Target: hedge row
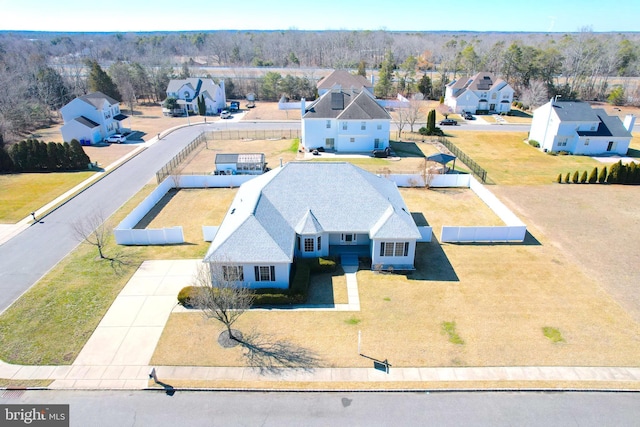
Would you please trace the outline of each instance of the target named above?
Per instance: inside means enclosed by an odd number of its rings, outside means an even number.
[[[563,175],[559,174],[556,181],[559,183],[587,183],[592,184],[596,183],[623,184],[640,184],[640,165],[633,162],[624,165],[621,160],[611,165],[608,171],[606,166],[599,171],[595,166],[589,175],[586,170],[582,172],[576,171],[572,174],[568,172],[565,176],[563,181]]]
[[[334,272],[337,267],[336,260],[328,258],[311,258],[309,259],[297,259],[294,264],[290,287],[288,289],[270,288],[262,288],[254,290],[255,297],[253,306],[281,305],[303,304],[307,299],[311,272],[316,274]],[[204,288],[193,286],[188,286],[181,289],[178,295],[178,303],[188,308],[196,308],[197,295]]]
[[[69,143],[59,143],[51,142],[47,143],[34,139],[28,139],[22,141],[7,148],[0,146],[0,173],[15,172],[48,172],[65,171],[86,170],[90,162],[89,158],[85,153],[80,144],[77,140],[73,140]]]

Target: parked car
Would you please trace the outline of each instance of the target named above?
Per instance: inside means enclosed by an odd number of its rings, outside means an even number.
[[[105,139],[106,142],[111,143],[121,143],[126,141],[126,136],[119,134],[113,134]]]
[[[463,114],[463,118],[466,120],[475,120],[475,118],[470,112],[466,112],[464,113]]]
[[[391,153],[389,147],[388,147],[384,149],[375,149],[372,151],[372,155],[377,158],[385,158],[389,157]]]
[[[223,110],[220,114],[220,118],[223,119],[228,119],[232,117],[231,113],[227,110]]]
[[[456,125],[458,124],[456,120],[452,119],[445,119],[441,121],[438,123],[442,126],[452,125]]]

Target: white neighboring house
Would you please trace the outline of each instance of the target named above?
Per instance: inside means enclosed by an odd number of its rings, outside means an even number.
[[[60,109],[65,124],[60,128],[64,142],[69,142],[74,139],[78,140],[82,145],[87,145],[99,142],[111,135],[125,131],[122,122],[129,117],[120,112],[119,102],[108,96],[100,92],[95,92],[74,99]]]
[[[306,106],[304,98],[301,103],[302,124],[301,139],[302,147],[307,150],[317,149],[321,147],[326,150],[338,152],[369,152],[375,149],[384,149],[389,147],[390,115],[376,100],[371,92],[365,88],[353,89],[345,89],[338,86],[325,93],[317,100]]]
[[[186,110],[193,114],[199,114],[197,100],[199,96],[203,96],[205,101],[207,115],[219,114],[226,106],[226,98],[224,82],[222,79],[219,85],[214,83],[210,78],[188,78],[186,79],[174,79],[170,81],[166,91],[167,97],[175,98],[183,111]],[[169,110],[163,109],[164,114],[171,114]]]
[[[625,118],[624,123],[616,116],[609,116],[604,109],[593,109],[588,103],[577,101],[556,101],[552,100],[534,111],[528,140],[534,140],[538,142],[542,150],[550,152],[565,151],[574,154],[592,155],[597,154],[611,154],[626,155],[632,138],[631,132],[636,118],[630,114]]]
[[[454,80],[446,85],[445,92],[445,99],[444,103],[452,109],[456,113],[460,113],[464,111],[470,112],[474,114],[478,111],[485,111],[491,113],[506,113],[510,111],[513,98],[514,91],[508,83],[502,79],[496,79],[492,73],[484,72],[480,72],[471,77]]]
[[[249,288],[288,288],[293,258],[335,255],[364,256],[372,259],[372,268],[378,266],[400,270],[414,270],[416,241],[422,237],[395,184],[386,178],[376,176],[349,163],[292,162],[272,170],[241,185],[203,261],[209,263],[215,277],[221,273],[226,280],[236,281]]]

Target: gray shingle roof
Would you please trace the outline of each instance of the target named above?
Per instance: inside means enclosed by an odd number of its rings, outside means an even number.
[[[591,122],[596,122],[600,120],[589,104],[581,101],[557,101],[553,103],[554,111],[561,121]]]
[[[420,234],[395,184],[387,179],[374,175],[349,163],[292,162],[252,180],[241,186],[204,260],[222,259],[229,262],[291,262],[295,249],[296,233],[356,233],[369,234],[371,238],[418,239]]]
[[[89,94],[81,96],[77,98],[93,106],[98,109],[102,109],[103,104],[105,101],[111,105],[118,104],[118,101],[100,92],[94,92]]]
[[[338,86],[345,90],[353,88],[355,89],[368,88],[372,88],[371,82],[366,78],[360,75],[354,75],[345,70],[334,70],[332,73],[318,82],[317,87],[320,90],[324,89],[329,90],[335,86]]]
[[[627,137],[631,138],[632,134],[624,126],[621,120],[615,116],[609,116],[604,109],[594,109],[593,111],[600,121],[600,122],[596,131],[578,131],[578,135],[583,136],[591,136],[598,137],[596,136],[611,137]]]
[[[366,91],[345,91],[341,90],[336,92],[327,92],[307,108],[303,118],[330,119],[357,120],[364,120],[381,119],[390,120],[390,116],[388,112],[376,102],[374,98]],[[342,102],[337,102],[339,97]]]

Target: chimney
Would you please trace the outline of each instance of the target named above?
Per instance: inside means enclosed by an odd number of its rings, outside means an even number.
[[[629,114],[625,116],[623,123],[624,126],[630,133],[631,131],[632,133],[635,122],[635,117],[633,114]]]
[[[301,108],[301,116],[304,116],[306,112],[306,101],[304,97],[302,98],[301,99],[301,104],[300,102]]]

